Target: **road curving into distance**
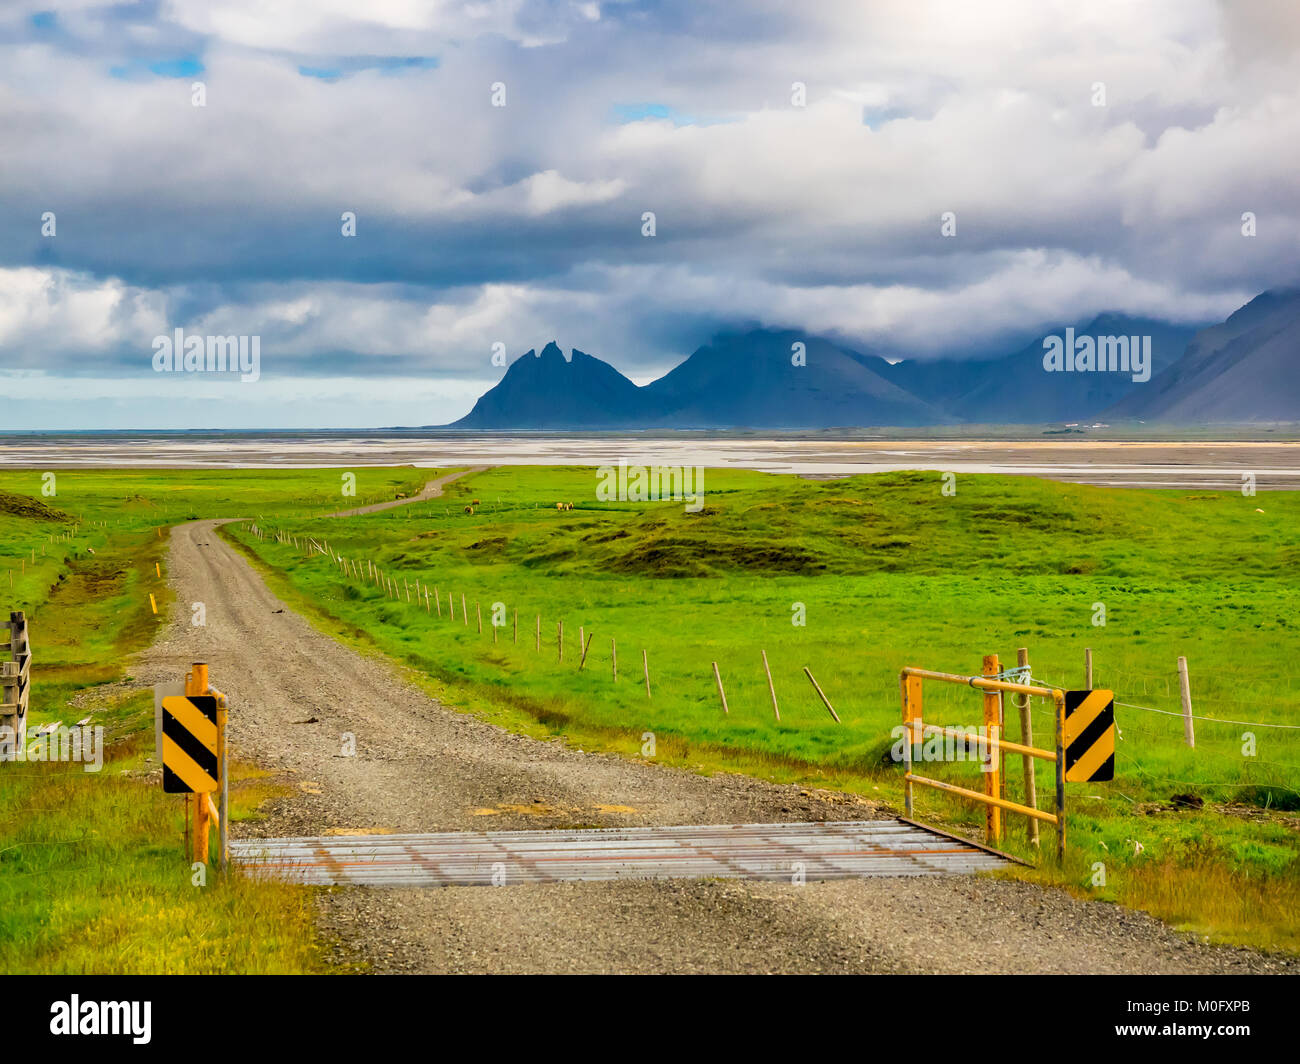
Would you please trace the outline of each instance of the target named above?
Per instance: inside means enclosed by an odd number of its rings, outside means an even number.
[[[218,520],[180,524],[171,532],[169,576],[178,600],[156,643],[140,657],[133,675],[143,685],[179,681],[192,661],[208,662],[213,684],[230,697],[230,737],[235,754],[288,780],[294,795],[268,802],[266,819],[233,825],[234,837],[262,837],[874,819],[891,813],[868,799],[731,775],[707,776],[517,735],[438,703],[388,661],[347,648],[279,601],[248,561],[217,535]],[[320,925],[342,962],[363,961],[376,972],[1260,972],[1288,970],[1285,963],[1247,950],[1205,947],[1141,914],[1013,880],[939,877],[899,879],[876,878],[795,884],[717,880],[596,883],[526,883],[493,887],[335,889],[318,895]],[[434,497],[464,471],[434,480],[411,502]],[[204,603],[206,625],[191,625],[191,603]],[[348,514],[403,504],[399,499]],[[349,735],[355,737],[355,756],[345,753]]]

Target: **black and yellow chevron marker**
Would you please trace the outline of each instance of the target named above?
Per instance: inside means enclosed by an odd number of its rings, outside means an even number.
[[[162,702],[162,734],[163,790],[169,793],[199,793],[216,791],[219,786],[217,711],[216,696],[166,696]]]
[[[1065,691],[1064,743],[1065,747],[1065,780],[1073,782],[1092,781],[1108,781],[1114,778],[1115,729],[1113,692],[1108,690]]]

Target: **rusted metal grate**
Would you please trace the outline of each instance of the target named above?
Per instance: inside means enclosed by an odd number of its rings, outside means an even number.
[[[789,881],[801,873],[809,881],[858,877],[960,874],[1005,867],[1008,859],[976,846],[899,820],[815,823],[655,827],[576,830],[452,833],[231,840],[232,858],[245,869],[294,882],[316,885],[412,886],[495,885],[540,882],[707,878]]]

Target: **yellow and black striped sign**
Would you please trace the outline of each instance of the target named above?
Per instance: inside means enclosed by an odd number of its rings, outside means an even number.
[[[1113,692],[1108,690],[1065,691],[1064,743],[1065,747],[1065,780],[1074,782],[1091,781],[1111,781],[1114,777],[1115,729]]]
[[[212,695],[166,696],[162,701],[162,736],[163,790],[169,793],[200,793],[217,791],[219,784],[217,710],[217,698]]]

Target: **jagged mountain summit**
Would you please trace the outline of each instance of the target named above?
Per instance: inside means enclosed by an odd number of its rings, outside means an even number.
[[[607,363],[575,349],[568,360],[553,340],[539,354],[532,349],[509,365],[503,379],[479,399],[469,414],[452,425],[457,428],[537,430],[582,428],[587,429],[620,429],[637,420],[643,401],[638,387]]]
[[[488,430],[579,430],[696,429],[811,430],[832,428],[911,427],[964,423],[1045,424],[1102,417],[1184,423],[1300,420],[1300,290],[1275,290],[1259,296],[1222,323],[1205,328],[1109,313],[1051,331],[1001,358],[945,358],[892,362],[824,338],[790,330],[758,329],[720,333],[662,377],[640,388],[608,363],[577,350],[567,359],[554,341],[517,359],[453,428]],[[1050,353],[1069,351],[1054,361]]]

